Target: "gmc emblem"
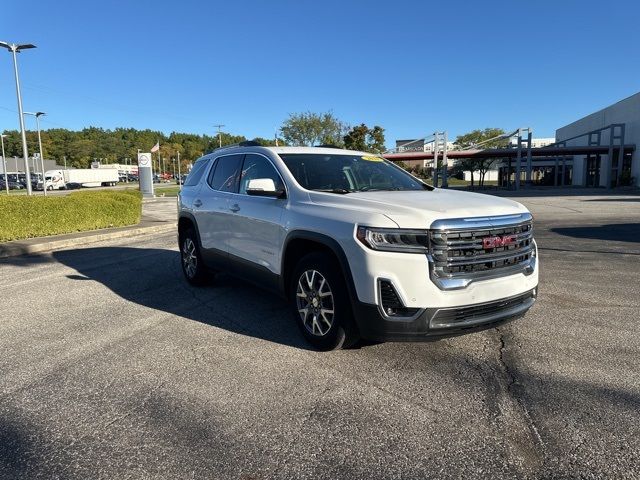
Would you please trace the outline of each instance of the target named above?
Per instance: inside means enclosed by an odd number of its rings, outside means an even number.
[[[515,244],[517,238],[516,235],[510,234],[512,235],[499,236],[489,237],[483,238],[483,247],[486,251],[486,249],[491,249]]]

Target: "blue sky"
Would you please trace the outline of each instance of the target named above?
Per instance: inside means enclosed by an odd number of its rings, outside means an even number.
[[[226,124],[225,131],[246,136],[270,137],[290,112],[330,110],[346,123],[384,126],[389,146],[397,138],[416,138],[437,130],[447,130],[451,138],[474,128],[501,127],[508,129],[531,126],[536,137],[553,136],[556,128],[640,90],[640,64],[638,55],[640,6],[638,2],[540,1],[531,2],[423,1],[241,1],[96,1],[13,1],[4,6],[0,20],[0,40],[36,44],[38,48],[18,55],[26,110],[45,110],[48,114],[42,128],[62,127],[76,129],[92,125],[111,129],[118,126],[212,134],[216,123]],[[10,54],[0,52],[0,130],[18,128],[16,100]]]

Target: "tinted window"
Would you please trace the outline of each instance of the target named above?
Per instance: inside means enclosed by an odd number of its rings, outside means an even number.
[[[184,184],[184,186],[193,186],[197,184],[200,180],[204,172],[209,159],[202,159],[197,161],[191,170],[188,174]]]
[[[274,166],[263,156],[255,154],[247,154],[244,161],[241,175],[239,193],[245,194],[250,180],[268,178],[273,180],[277,190],[284,189],[281,179]]]
[[[240,168],[243,158],[243,154],[236,154],[219,157],[216,162],[208,181],[210,186],[214,189],[226,192],[237,192],[237,186]]]
[[[428,187],[400,168],[377,156],[309,154],[279,154],[283,161],[301,186],[310,190],[351,192],[384,190],[388,191],[411,190],[424,190]]]

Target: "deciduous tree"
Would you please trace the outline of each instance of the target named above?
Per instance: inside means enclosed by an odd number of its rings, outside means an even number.
[[[483,130],[474,130],[457,137],[455,142],[461,149],[474,149],[474,147],[485,149],[486,148],[505,148],[508,144],[508,139],[502,137],[506,132],[500,128],[486,128]],[[460,160],[458,164],[463,170],[471,172],[471,186],[474,187],[474,172],[479,171],[479,185],[483,186],[487,171],[491,169],[496,162],[496,158],[488,159],[476,159],[471,158]]]
[[[280,131],[286,143],[295,146],[312,146],[320,144],[329,144],[339,146],[343,146],[343,137],[347,129],[347,125],[336,118],[332,112],[321,113],[303,112],[304,113],[290,114],[288,119],[283,122]]]

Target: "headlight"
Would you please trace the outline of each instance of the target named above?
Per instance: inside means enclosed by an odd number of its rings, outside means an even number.
[[[395,252],[418,253],[428,253],[428,230],[404,229],[362,227],[358,227],[357,234],[358,240],[368,247],[375,250]]]

